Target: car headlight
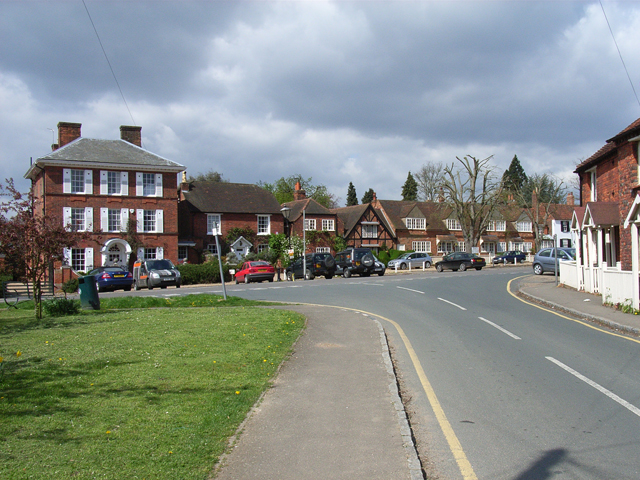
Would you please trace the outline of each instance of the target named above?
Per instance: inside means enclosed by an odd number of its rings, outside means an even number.
[[[177,270],[175,270],[175,274],[176,278],[180,278],[181,276],[180,272]]]
[[[158,279],[160,278],[160,275],[156,272],[151,272],[150,275],[151,278]]]

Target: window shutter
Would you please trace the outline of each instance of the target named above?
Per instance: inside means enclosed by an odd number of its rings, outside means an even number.
[[[92,232],[93,230],[93,207],[85,207],[85,231]]]
[[[144,231],[144,210],[142,209],[137,209],[137,232],[139,232],[139,233]]]
[[[156,174],[155,179],[155,185],[156,189],[155,196],[160,197],[164,196],[163,195],[163,175],[161,174]]]
[[[109,231],[108,226],[108,208],[100,208],[100,229],[106,232]]]
[[[129,195],[128,186],[128,172],[124,171],[125,172],[121,172],[121,195]]]
[[[156,210],[156,232],[159,233],[163,233],[163,210]]]
[[[71,170],[67,168],[63,168],[63,193],[71,193]]]
[[[71,208],[69,207],[64,207],[63,210],[63,220],[65,229],[70,230],[71,225]]]
[[[121,209],[121,232],[126,232],[128,227],[129,217],[129,209],[125,208]]]
[[[163,253],[163,247],[157,247],[156,250],[156,258],[158,259],[162,259],[164,258]]]
[[[87,272],[93,269],[94,267],[93,248],[85,248],[85,269]]]
[[[103,195],[107,195],[108,193],[108,175],[107,171],[101,170],[100,173],[100,194]]]
[[[136,196],[143,196],[143,176],[142,172],[136,172]]]
[[[92,170],[85,170],[85,194],[92,195],[93,193],[93,174]]]

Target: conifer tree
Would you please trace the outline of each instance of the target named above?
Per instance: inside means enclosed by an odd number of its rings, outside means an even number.
[[[364,195],[361,200],[361,203],[364,204],[372,202],[375,193],[373,189],[371,187]]]
[[[408,201],[417,201],[418,197],[418,184],[413,176],[409,170],[409,172],[406,181],[402,188],[402,194],[403,200]]]
[[[352,182],[350,182],[348,188],[346,206],[351,206],[358,205],[358,201],[357,197],[356,190]]]
[[[511,192],[516,192],[521,191],[524,186],[527,182],[527,176],[516,155],[515,154],[508,169],[504,173],[502,179],[504,189]]]

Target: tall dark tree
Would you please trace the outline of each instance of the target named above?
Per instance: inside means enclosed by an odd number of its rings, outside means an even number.
[[[409,170],[407,178],[402,188],[402,194],[403,200],[408,201],[418,201],[418,184],[413,176]]]
[[[374,190],[371,187],[363,196],[361,200],[361,203],[364,204],[372,202],[375,194]]]
[[[515,154],[508,169],[504,173],[502,179],[503,185],[503,189],[512,193],[521,191],[527,180],[527,176],[516,155]]]
[[[358,205],[358,201],[357,197],[356,190],[352,182],[350,182],[348,188],[346,204],[346,206],[351,206]]]

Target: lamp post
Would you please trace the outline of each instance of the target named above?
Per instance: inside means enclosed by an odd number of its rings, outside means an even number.
[[[289,220],[291,211],[290,207],[285,206],[281,208],[281,212],[284,218],[285,223],[284,228],[285,232],[285,237],[288,238],[290,237],[290,225]],[[280,281],[280,271],[281,267],[277,267],[277,273],[278,281]],[[280,266],[282,265],[282,260],[278,259]]]
[[[306,205],[303,209],[303,263],[303,279],[307,281],[306,266]]]

